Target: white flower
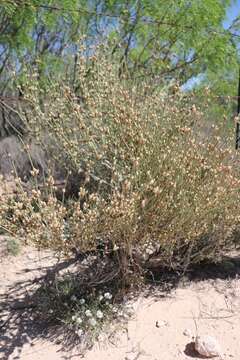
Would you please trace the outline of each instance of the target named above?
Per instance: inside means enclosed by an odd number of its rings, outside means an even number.
[[[111,300],[112,298],[112,294],[111,294],[108,292],[107,291],[104,295],[105,299]]]
[[[82,319],[79,317],[76,318],[76,322],[79,326],[82,322]]]
[[[72,317],[72,321],[75,321],[76,319],[76,315],[73,315]]]
[[[77,299],[75,295],[71,296],[71,301],[77,301]]]
[[[103,318],[103,314],[102,311],[98,310],[96,314],[96,315],[98,319],[102,319]]]
[[[81,298],[79,302],[80,302],[81,305],[85,304],[85,299],[83,298]]]
[[[78,335],[80,338],[82,336],[84,332],[83,331],[82,329],[78,329],[75,331],[76,335]]]
[[[86,316],[88,317],[92,317],[92,314],[90,310],[86,310],[85,313]]]
[[[104,297],[102,296],[104,295],[100,295],[99,297],[99,301],[102,301]]]
[[[89,320],[89,324],[92,326],[94,326],[98,323],[97,322],[94,318],[90,318]]]

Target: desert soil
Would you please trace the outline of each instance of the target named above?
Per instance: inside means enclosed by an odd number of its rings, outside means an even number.
[[[112,323],[112,329],[108,334],[102,335],[99,342],[83,356],[76,345],[71,347],[62,342],[60,337],[56,340],[53,332],[50,337],[46,329],[33,322],[30,309],[26,308],[21,309],[21,298],[26,296],[37,283],[36,279],[44,274],[53,265],[58,261],[50,252],[39,252],[29,246],[16,257],[6,254],[4,246],[5,239],[0,238],[0,250],[1,254],[0,265],[0,358],[4,359],[41,360],[79,359],[83,357],[87,360],[171,360],[176,359],[181,360],[202,359],[193,350],[193,338],[197,334],[208,334],[217,338],[222,348],[223,359],[240,359],[240,293],[239,262],[227,263],[219,276],[210,274],[204,279],[193,280],[179,283],[177,287],[166,294],[155,287],[147,297],[145,292],[131,303],[134,310],[133,316],[123,327]],[[229,266],[231,275],[228,275]]]

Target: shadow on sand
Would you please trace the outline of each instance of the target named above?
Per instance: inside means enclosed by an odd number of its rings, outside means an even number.
[[[79,345],[79,340],[73,332],[67,331],[65,327],[47,322],[42,320],[42,315],[38,310],[36,298],[37,289],[52,278],[62,269],[66,269],[71,265],[76,262],[76,258],[59,263],[55,266],[51,266],[41,269],[44,275],[32,280],[16,282],[9,287],[7,293],[0,296],[0,357],[5,360],[14,355],[14,359],[20,359],[22,349],[25,344],[29,344],[34,348],[34,341],[39,339],[43,340],[47,340],[59,345],[64,350],[70,352]],[[215,264],[204,264],[194,267],[184,274],[184,281],[191,281],[195,282],[210,279],[233,279],[240,275],[240,256],[233,257],[225,257],[221,263]],[[159,269],[159,271],[152,275],[150,284],[147,285],[148,290],[145,294],[150,295],[161,291],[162,297],[183,282],[183,277],[179,274],[164,271]],[[193,349],[193,343],[186,345],[185,354],[191,358],[200,358]],[[31,272],[31,268],[21,270],[23,272]],[[71,359],[71,355],[65,358],[63,354],[62,359]],[[81,269],[79,275],[81,278]],[[80,349],[78,357],[81,353]]]

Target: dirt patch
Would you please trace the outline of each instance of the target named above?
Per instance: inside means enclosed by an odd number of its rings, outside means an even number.
[[[170,360],[175,359],[182,360],[202,358],[194,351],[193,338],[197,334],[208,334],[217,338],[221,345],[224,359],[239,359],[240,307],[240,280],[237,275],[230,278],[216,278],[187,282],[179,286],[167,295],[156,289],[148,292],[148,296],[144,293],[132,302],[134,310],[134,317],[124,326],[113,324],[110,332],[101,335],[98,343],[84,355],[85,360],[103,359],[126,360],[148,359],[153,360]],[[34,309],[26,302],[27,296],[38,285],[38,280],[50,269],[57,264],[58,260],[51,252],[40,252],[28,246],[19,256],[15,257],[6,256],[0,260],[0,279],[1,283],[0,294],[1,299],[0,348],[0,358],[5,359],[37,360],[42,359],[80,359],[83,355],[79,351],[76,345],[65,347],[61,334],[57,337],[57,330],[48,331],[44,324],[37,324],[33,317]],[[1,252],[4,248],[4,241],[1,237]],[[24,297],[24,307],[21,301]]]

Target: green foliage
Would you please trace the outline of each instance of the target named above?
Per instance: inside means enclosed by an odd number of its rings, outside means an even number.
[[[7,250],[8,254],[13,255],[11,256],[15,256],[19,255],[19,254],[21,250],[21,246],[20,241],[16,238],[11,237],[7,237]]]
[[[93,261],[89,258],[84,261],[88,263],[87,268],[88,270],[83,278],[72,273],[66,274],[56,279],[50,284],[43,283],[41,287],[36,292],[34,297],[37,301],[37,307],[38,313],[43,319],[48,321],[52,324],[56,324],[64,326],[65,334],[73,340],[83,346],[83,350],[91,345],[98,339],[100,334],[104,333],[108,333],[110,327],[113,323],[117,323],[120,328],[128,318],[133,314],[133,306],[120,304],[119,290],[109,284],[102,283],[96,284],[96,276],[91,276],[90,271]],[[90,283],[95,283],[97,287],[91,287]],[[118,300],[115,298],[118,294]]]
[[[66,0],[54,2],[47,0],[40,4],[35,0],[26,0],[22,2],[4,1],[1,5],[0,28],[1,26],[0,44],[5,49],[0,59],[2,66],[2,86],[3,90],[11,77],[8,64],[13,63],[18,71],[22,71],[23,64],[39,69],[39,76],[44,78],[49,75],[48,71],[58,74],[65,71],[63,66],[59,68],[59,63],[65,64],[72,72],[71,78],[75,77],[74,72],[77,53],[81,45],[79,41],[85,34],[85,43],[88,47],[97,43],[110,41],[113,47],[113,52],[119,52],[120,72],[127,68],[130,75],[140,78],[148,76],[155,79],[157,84],[165,82],[176,78],[180,84],[201,73],[205,73],[208,82],[221,83],[223,69],[226,74],[234,73],[238,62],[238,56],[237,51],[240,38],[234,35],[239,31],[239,21],[235,21],[226,31],[222,25],[231,0],[206,0],[189,2],[188,0],[150,1],[108,1]],[[44,68],[38,67],[38,61],[44,64]],[[88,48],[85,56],[94,50]]]

